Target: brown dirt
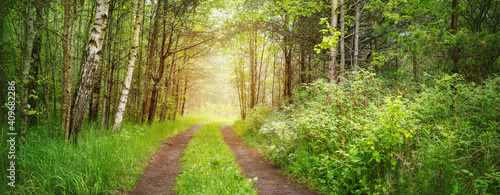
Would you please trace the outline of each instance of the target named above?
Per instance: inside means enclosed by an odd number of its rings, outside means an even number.
[[[184,154],[182,153],[187,146],[188,142],[192,137],[193,133],[197,131],[203,124],[198,124],[190,127],[190,130],[182,132],[168,140],[155,154],[151,161],[150,165],[144,170],[133,191],[131,194],[145,194],[149,195],[158,194],[175,194],[172,188],[176,183],[175,178],[179,175],[180,169],[179,158]]]
[[[297,188],[296,182],[291,182],[287,180],[286,176],[280,174],[281,170],[270,163],[265,161],[256,151],[245,146],[245,142],[233,131],[230,129],[230,125],[222,125],[221,130],[224,137],[224,140],[233,152],[237,163],[242,170],[244,175],[248,178],[258,177],[258,181],[254,182],[254,187],[259,189],[259,194],[313,194],[315,193],[303,187]]]

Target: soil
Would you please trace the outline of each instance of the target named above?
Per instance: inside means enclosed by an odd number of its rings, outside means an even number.
[[[190,127],[190,130],[182,132],[175,136],[167,140],[167,141],[155,154],[151,161],[150,165],[144,169],[140,179],[137,182],[131,194],[145,194],[149,195],[164,194],[176,194],[172,189],[175,186],[176,182],[175,178],[179,175],[180,169],[179,158],[183,156],[183,152],[192,136],[203,124],[198,124]]]
[[[283,171],[282,170],[268,162],[256,152],[256,151],[245,146],[245,142],[233,131],[230,129],[230,125],[222,125],[221,130],[224,137],[224,140],[233,152],[237,163],[242,170],[244,175],[248,178],[252,178],[256,177],[259,179],[254,183],[254,187],[258,189],[260,194],[314,194],[314,192],[302,186],[297,189],[297,183],[292,181],[288,181],[286,176],[279,173]]]

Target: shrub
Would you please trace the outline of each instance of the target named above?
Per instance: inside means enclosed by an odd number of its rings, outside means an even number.
[[[292,103],[283,105],[280,110],[273,113],[259,128],[258,124],[247,120],[236,122],[238,131],[255,135],[244,135],[244,139],[257,136],[261,138],[252,142],[262,143],[263,152],[275,163],[285,168],[287,173],[321,193],[348,194],[440,194],[465,193],[498,194],[499,166],[500,139],[499,123],[500,119],[500,77],[489,80],[480,86],[466,82],[458,75],[446,75],[435,77],[429,85],[420,85],[421,92],[410,95],[384,89],[385,84],[372,73],[361,71],[350,74],[343,86],[332,85],[322,80],[300,87],[291,98]],[[243,128],[250,124],[252,131]]]

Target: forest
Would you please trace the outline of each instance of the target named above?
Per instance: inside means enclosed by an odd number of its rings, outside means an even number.
[[[500,194],[500,1],[496,0],[1,0],[0,8],[0,192],[7,194],[155,194],[143,185],[159,182],[148,178],[163,151],[167,156],[179,145],[179,156],[172,160],[180,167],[171,178],[171,183],[160,194],[328,194]],[[291,181],[296,191],[265,191],[266,176],[252,176],[232,142],[240,140],[251,151],[271,165],[279,168],[279,176]]]

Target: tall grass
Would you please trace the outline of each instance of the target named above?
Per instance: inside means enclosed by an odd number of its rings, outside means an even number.
[[[16,188],[6,187],[7,181],[5,175],[7,160],[3,157],[1,161],[2,170],[1,185],[0,191],[15,194],[115,194],[123,190],[131,191],[143,168],[148,165],[149,159],[168,137],[174,136],[181,131],[187,130],[191,125],[209,121],[207,117],[192,117],[181,117],[177,120],[154,124],[150,126],[125,123],[119,133],[113,133],[101,131],[94,125],[89,125],[82,131],[77,144],[63,139],[60,134],[49,132],[43,127],[34,127],[29,130],[26,136],[26,142],[18,147],[16,158],[17,171],[16,180]],[[6,154],[4,142],[2,144],[2,154]]]
[[[225,123],[219,122],[202,126],[194,135],[196,137],[192,139],[184,152],[185,156],[180,159],[182,166],[181,174],[177,180],[175,191],[179,194],[226,194],[230,195],[237,194],[257,194],[257,191],[252,187],[253,183],[253,179],[248,179],[241,175],[241,170],[235,162],[235,159],[230,148],[225,144],[219,127]]]

